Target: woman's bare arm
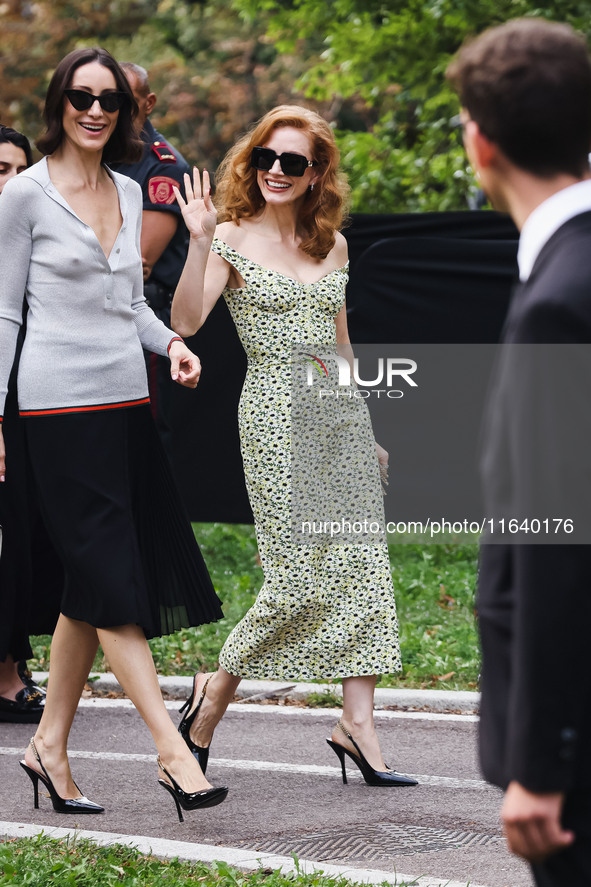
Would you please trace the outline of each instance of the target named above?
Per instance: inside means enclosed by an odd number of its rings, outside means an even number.
[[[178,189],[174,190],[190,235],[189,249],[186,262],[173,299],[171,318],[172,327],[180,336],[187,337],[193,335],[202,325],[226,286],[230,275],[230,267],[226,261],[209,249],[216,229],[217,214],[211,199],[208,173],[204,169],[202,185],[198,169],[194,169],[193,180],[185,173],[186,202]]]

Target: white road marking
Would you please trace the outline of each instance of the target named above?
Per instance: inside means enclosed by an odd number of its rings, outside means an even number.
[[[300,717],[304,716],[313,717],[340,717],[342,709],[314,708],[302,708],[295,706],[247,703],[233,703],[228,706],[228,712],[244,712],[268,714],[280,714]],[[374,717],[381,720],[398,719],[433,721],[475,723],[479,720],[478,716],[473,714],[467,714],[412,711],[386,711],[378,709],[374,711]],[[98,697],[79,700],[79,707],[87,708],[134,708],[133,703],[128,699],[111,699]],[[181,707],[183,700],[165,700],[166,708],[172,711],[177,710]]]
[[[0,835],[9,838],[33,837],[42,833],[49,838],[60,839],[88,839],[102,846],[118,844],[135,848],[145,854],[150,853],[161,858],[169,859],[177,857],[184,860],[205,862],[222,861],[242,870],[255,871],[260,868],[270,868],[279,870],[284,874],[298,870],[305,873],[320,872],[330,877],[345,877],[353,883],[366,884],[384,884],[399,885],[406,882],[413,887],[467,887],[466,882],[452,881],[438,877],[424,876],[416,878],[412,875],[326,864],[300,859],[296,864],[293,858],[267,853],[234,848],[96,831],[36,826],[22,823],[0,821]],[[469,887],[483,887],[471,883]]]
[[[334,778],[341,778],[341,768],[332,766],[300,764],[242,759],[234,759],[214,758],[211,763],[215,768],[240,770],[304,774]],[[457,778],[444,776],[407,774],[417,779],[422,786],[436,786],[445,788],[495,791],[483,780]],[[71,759],[75,758],[92,760],[155,763],[155,754],[146,754],[114,752],[104,752],[69,750],[68,754]],[[13,756],[23,756],[23,748],[0,747],[0,755]],[[361,774],[348,767],[347,778],[353,780],[362,780]]]

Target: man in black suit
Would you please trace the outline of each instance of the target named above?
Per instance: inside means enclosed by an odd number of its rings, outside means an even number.
[[[589,633],[591,629],[591,540],[584,522],[591,508],[591,388],[588,369],[591,338],[591,183],[587,158],[591,139],[591,63],[585,43],[569,26],[523,18],[490,30],[462,48],[446,73],[460,94],[465,147],[474,172],[495,209],[509,212],[521,232],[518,257],[520,283],[515,290],[505,328],[503,350],[488,407],[482,458],[485,500],[494,519],[550,519],[543,545],[505,538],[482,546],[478,605],[483,657],[480,750],[485,777],[506,791],[501,815],[510,849],[530,861],[537,885],[591,886],[591,678]],[[572,499],[579,506],[577,544],[568,544],[568,534],[552,538],[553,520],[570,516],[538,511]]]

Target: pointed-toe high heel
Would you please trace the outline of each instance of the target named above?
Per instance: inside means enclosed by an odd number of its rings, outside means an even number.
[[[183,705],[179,711],[181,714],[187,710],[188,714],[184,715],[179,725],[178,730],[193,755],[199,764],[204,775],[206,772],[209,755],[210,747],[202,747],[195,744],[191,739],[190,734],[190,730],[198,714],[206,694],[207,687],[212,675],[208,677],[203,686],[199,700],[195,709],[191,711],[195,695],[195,674],[192,694]]]
[[[411,777],[400,774],[393,770],[378,771],[371,767],[354,739],[344,726],[340,719],[337,725],[354,746],[356,753],[351,752],[346,748],[330,739],[325,740],[338,757],[341,763],[343,784],[347,784],[347,780],[345,764],[345,756],[349,757],[356,765],[360,771],[366,783],[373,786],[410,786],[417,785],[418,781]]]
[[[34,757],[43,772],[41,773],[27,765],[24,760],[20,761],[20,765],[30,778],[33,784],[34,792],[34,808],[39,809],[39,801],[38,784],[40,780],[47,788],[55,812],[70,814],[92,814],[104,812],[104,808],[81,795],[79,798],[71,799],[62,798],[57,792],[41,760],[32,737],[30,745]],[[74,783],[79,792],[78,786]]]
[[[164,766],[158,755],[158,765],[169,781],[162,779],[158,780],[159,784],[165,788],[174,798],[180,823],[184,821],[181,808],[186,811],[216,806],[224,801],[228,793],[228,787],[213,787],[209,789],[195,792],[187,792],[181,788]]]

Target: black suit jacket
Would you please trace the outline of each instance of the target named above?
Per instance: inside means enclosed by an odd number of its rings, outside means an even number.
[[[590,544],[486,544],[481,547],[478,604],[483,660],[480,742],[481,762],[486,779],[504,788],[514,779],[532,791],[566,791],[582,786],[591,787],[591,549]],[[507,518],[524,516],[530,508],[552,508],[555,494],[577,491],[591,504],[591,390],[589,366],[591,347],[591,212],[586,212],[565,223],[544,246],[526,283],[516,286],[502,340],[510,346],[550,343],[550,349],[538,349],[535,359],[517,368],[511,355],[501,359],[487,409],[482,458],[486,512]],[[574,347],[575,359],[557,364],[545,359],[554,345]],[[541,512],[533,517],[567,517]]]

